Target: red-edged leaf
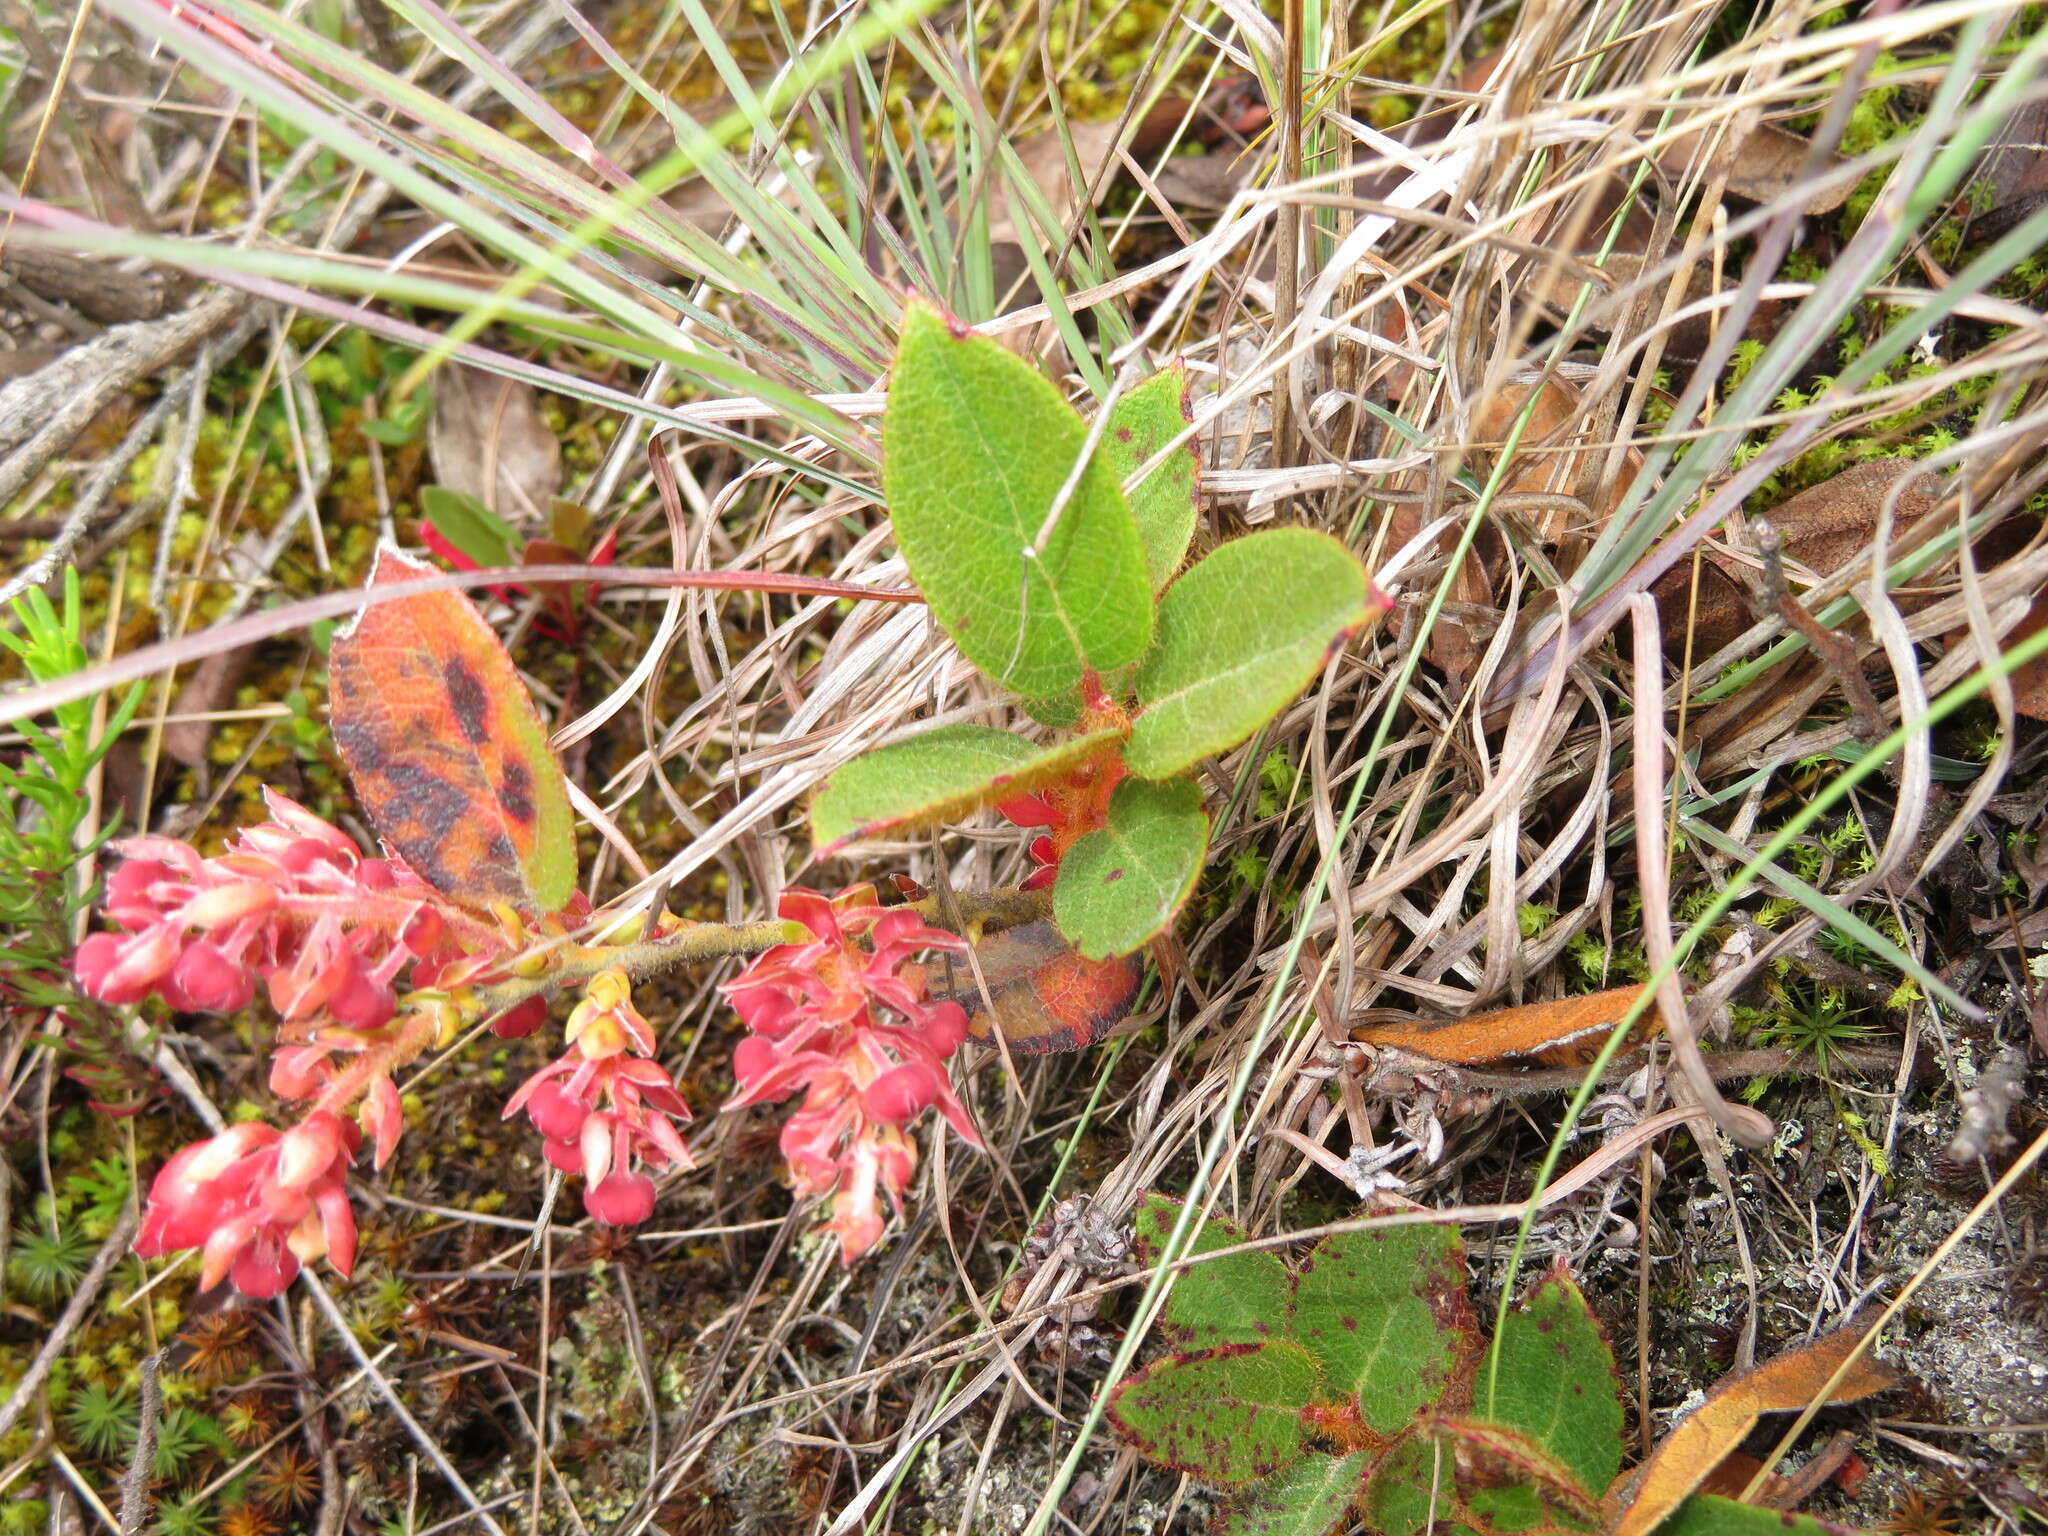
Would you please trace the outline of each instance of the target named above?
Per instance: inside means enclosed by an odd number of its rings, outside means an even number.
[[[359,802],[376,832],[437,888],[458,900],[479,904],[500,901],[534,912],[557,912],[573,895],[576,873],[573,823],[566,782],[540,717],[502,644],[472,604],[458,592],[437,592],[370,605],[334,643],[330,657],[331,727]],[[370,580],[372,586],[438,574],[433,567],[388,547],[380,551]]]

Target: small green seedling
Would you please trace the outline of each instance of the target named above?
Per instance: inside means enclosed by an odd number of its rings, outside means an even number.
[[[814,838],[823,854],[862,838],[935,824],[992,804],[1044,832],[1041,863],[1057,866],[1052,907],[1061,933],[1088,959],[1129,954],[1167,927],[1192,890],[1207,851],[1209,824],[1190,767],[1247,739],[1311,681],[1334,647],[1385,608],[1358,559],[1340,541],[1307,527],[1265,530],[1227,543],[1182,571],[1197,522],[1195,455],[1169,446],[1188,426],[1184,373],[1165,369],[1115,398],[1096,432],[1029,363],[916,304],[904,323],[885,410],[884,485],[898,542],[933,615],[963,653],[1044,724],[1070,733],[1049,746],[980,725],[947,726],[868,754],[839,768],[811,806]],[[1123,484],[1159,459],[1127,496]]]
[[[1214,1218],[1199,1231],[1158,1326],[1173,1351],[1115,1386],[1109,1412],[1120,1433],[1143,1457],[1230,1492],[1212,1528],[1220,1536],[1321,1536],[1359,1528],[1385,1536],[1514,1536],[1604,1529],[1623,1454],[1623,1415],[1613,1358],[1581,1291],[1560,1264],[1543,1277],[1508,1315],[1491,1361],[1465,1293],[1465,1255],[1454,1227],[1418,1224],[1331,1235],[1291,1266],[1269,1252],[1249,1252],[1201,1263],[1199,1256],[1246,1242],[1246,1233]],[[1829,1528],[1810,1518],[1696,1494],[1661,1528],[1665,1536],[1818,1536]],[[1153,1194],[1139,1206],[1135,1232],[1140,1259],[1158,1263],[1182,1202]]]

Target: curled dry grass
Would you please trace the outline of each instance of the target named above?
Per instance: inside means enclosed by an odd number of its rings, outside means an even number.
[[[366,446],[373,514],[339,481],[307,359],[356,326],[396,347],[432,348],[457,313],[455,357],[566,400],[587,445],[569,492],[622,519],[624,559],[904,585],[876,492],[881,379],[902,284],[939,296],[1069,380],[1078,399],[1171,353],[1203,383],[1192,431],[1213,533],[1299,519],[1347,535],[1398,599],[1399,612],[1260,736],[1208,768],[1215,866],[1180,932],[1178,962],[1123,1040],[1077,1059],[983,1060],[968,1075],[991,1153],[932,1145],[929,1180],[892,1247],[852,1275],[797,1238],[750,1126],[707,1123],[699,1144],[736,1170],[676,1193],[686,1223],[583,1296],[607,1321],[631,1397],[634,1472],[600,1493],[548,1407],[562,1223],[541,1266],[539,1314],[521,1316],[516,1453],[525,1473],[445,1449],[425,1371],[337,1340],[488,1527],[1163,1528],[1173,1499],[1095,1432],[1114,1329],[1091,1339],[1093,1297],[1158,1285],[1118,1274],[1069,1222],[1003,1292],[1025,1237],[1059,1201],[1081,1195],[1112,1225],[1141,1189],[1186,1187],[1263,1235],[1355,1210],[1340,1173],[1385,1168],[1409,1196],[1498,1235],[1480,1283],[1509,1285],[1508,1249],[1599,1267],[1658,1408],[1700,1383],[1698,1361],[1653,1322],[1646,1279],[1690,1242],[1727,1252],[1746,1298],[1729,1307],[1734,1362],[1751,1359],[1799,1264],[1833,1318],[1889,1276],[1868,1230],[1885,1169],[1919,1156],[1908,1142],[1914,1068],[2023,1030],[1995,981],[2011,974],[1927,895],[2007,873],[1987,811],[2039,778],[2007,675],[2048,561],[2033,514],[2045,476],[2044,333],[2016,268],[2044,242],[2044,216],[2023,212],[1999,237],[1953,237],[1982,154],[2040,101],[2044,37],[1991,0],[1861,13],[1792,6],[1121,10],[1061,35],[1021,11],[874,7],[766,19],[682,6],[670,32],[609,43],[598,22],[485,7],[393,6],[408,25],[366,49],[225,0],[221,27],[114,0],[84,40],[89,99],[130,104],[159,228],[145,240],[108,208],[92,219],[17,202],[15,239],[136,253],[221,285],[221,326],[136,425],[159,476],[110,527],[97,509],[65,526],[60,553],[106,564],[164,528],[140,603],[194,660],[256,594],[359,573],[369,532],[394,529],[385,449]],[[592,885],[764,911],[784,883],[840,883],[873,868],[985,888],[1017,878],[1022,849],[991,827],[866,852],[861,863],[812,866],[797,811],[836,764],[914,724],[970,719],[1029,728],[911,609],[615,588],[557,734],[604,821]],[[1606,1151],[1565,1149],[1558,1097],[1527,1096],[1506,1076],[1369,1055],[1355,1024],[1463,1012],[1648,976],[1690,958],[1690,999],[1657,997],[1673,1037],[1724,1026],[1788,958],[1827,978],[1818,941],[1862,921],[1929,983],[1885,999],[1889,1083],[1857,1088],[1826,1215],[1707,1134],[1656,1160],[1626,1125],[1703,1098],[1663,1072],[1601,1089]],[[1071,146],[1083,182],[1107,182],[1043,81],[1085,76],[1092,49],[1129,17],[1158,29],[1117,121],[1125,140],[1173,92],[1214,101],[1213,81],[1247,74],[1275,121],[1216,152],[1235,165],[1226,206],[1209,212],[1154,194],[1176,164],[1171,141],[1130,166],[1138,189],[1100,207],[1017,154],[1035,131]],[[1762,563],[1753,514],[1914,411],[1948,439],[1847,509],[1853,551],[1788,590],[1826,632],[1790,632]],[[214,475],[209,500],[196,401],[250,338],[260,344],[236,432],[282,407],[290,494],[282,507],[237,504],[255,482]],[[396,1198],[492,1237],[424,1290],[498,1295],[530,1221]],[[251,183],[241,221],[211,217],[178,189],[253,133],[257,108],[302,137],[282,154],[235,157]],[[1748,577],[1760,602],[1712,647],[1688,632],[1703,583],[1723,563]],[[1961,740],[1930,702],[1967,679],[1987,755],[1966,783],[1942,777]],[[1767,125],[1794,121],[1813,155],[1761,193],[1744,158]],[[1811,829],[1787,817],[1863,749],[1902,747]],[[696,1253],[691,1337],[647,1312],[665,1261]],[[1913,119],[1835,154],[1880,74]],[[688,1056],[718,1037],[709,979],[675,1003]],[[1751,855],[1804,871],[1767,925]],[[571,38],[592,92],[572,121],[552,105]],[[1368,120],[1397,94],[1422,112],[1397,137]],[[441,1103],[465,1068],[449,1059],[409,1086]],[[989,226],[1025,235],[1006,281]],[[679,486],[664,518],[649,441]],[[1717,891],[1738,910],[1709,928],[1692,921]],[[174,533],[178,513],[204,514],[196,541]]]

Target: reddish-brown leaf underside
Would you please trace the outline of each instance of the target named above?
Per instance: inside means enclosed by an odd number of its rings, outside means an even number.
[[[573,895],[576,871],[573,824],[566,783],[536,709],[503,645],[472,603],[457,592],[437,592],[370,605],[335,642],[330,655],[331,727],[361,808],[378,834],[439,890],[458,900],[479,905],[502,901],[527,911],[557,912]],[[370,586],[436,574],[434,568],[387,546],[378,555]]]
[[[1640,993],[1640,987],[1629,986],[1447,1020],[1412,1020],[1367,1026],[1352,1030],[1353,1038],[1376,1045],[1393,1047],[1439,1061],[1459,1065],[1478,1065],[1531,1057],[1553,1066],[1582,1066],[1593,1059]]]
[[[1100,1040],[1109,1029],[1129,1014],[1144,974],[1141,955],[1094,961],[1084,959],[1065,943],[1050,920],[1040,919],[983,937],[975,946],[975,958],[989,989],[985,1000],[973,968],[962,958],[943,956],[924,967],[932,998],[957,1002],[967,1011],[970,1033],[984,1041],[999,1029],[1012,1051],[1030,1054],[1082,1049]]]

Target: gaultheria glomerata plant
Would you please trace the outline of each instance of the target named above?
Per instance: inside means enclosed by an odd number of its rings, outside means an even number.
[[[1861,1331],[1849,1327],[1724,1384],[1639,1467],[1622,1474],[1624,1416],[1612,1353],[1581,1291],[1560,1262],[1507,1311],[1489,1348],[1467,1302],[1464,1251],[1454,1227],[1432,1224],[1392,1225],[1325,1236],[1292,1265],[1267,1250],[1208,1255],[1249,1242],[1247,1233],[1218,1217],[1198,1228],[1187,1268],[1169,1295],[1158,1331],[1171,1350],[1114,1387],[1109,1412],[1120,1434],[1144,1457],[1229,1492],[1211,1529],[1219,1536],[1322,1536],[1358,1528],[1382,1535],[1659,1531],[1660,1536],[1820,1536],[1841,1530],[1811,1518],[1696,1491],[1723,1454],[1738,1445],[1761,1411],[1856,1398],[1891,1384],[1889,1373],[1868,1364],[1837,1381],[1832,1370]],[[1159,1263],[1183,1204],[1154,1194],[1139,1205],[1135,1249],[1142,1262]]]
[[[736,927],[595,911],[579,891],[568,785],[508,655],[474,606],[455,593],[412,594],[370,604],[330,653],[331,727],[361,807],[383,841],[376,855],[281,795],[218,856],[161,836],[123,840],[98,932],[75,955],[79,983],[103,1002],[229,1013],[261,1000],[279,1021],[269,1085],[299,1116],[288,1128],[243,1123],[180,1152],[156,1175],[137,1248],[146,1255],[200,1249],[202,1281],[269,1297],[317,1258],[348,1275],[357,1241],[346,1181],[366,1147],[374,1169],[389,1163],[405,1127],[396,1073],[476,1025],[518,1037],[542,1025],[550,996],[579,989],[558,1057],[516,1089],[504,1111],[531,1121],[551,1167],[581,1179],[588,1214],[614,1226],[644,1222],[657,1202],[652,1174],[693,1166],[680,1129],[691,1118],[631,989],[655,972],[704,959],[755,956],[724,991],[750,1032],[734,1053],[732,1110],[802,1095],[780,1134],[793,1190],[829,1204],[828,1226],[848,1264],[876,1244],[917,1171],[910,1125],[933,1107],[969,1145],[981,1145],[947,1068],[965,1038],[999,1029],[1018,1050],[1073,1049],[1100,1037],[1136,996],[1142,946],[1169,927],[1200,873],[1210,830],[1192,765],[1245,739],[1301,690],[1341,642],[1385,607],[1356,558],[1327,534],[1280,528],[1231,541],[1182,571],[1198,517],[1182,375],[1170,369],[1125,392],[1091,428],[1030,365],[923,306],[911,306],[894,367],[885,424],[884,484],[899,543],[933,615],[972,663],[1022,697],[1041,737],[965,725],[926,731],[843,765],[814,799],[811,818],[821,857],[864,836],[935,824],[991,805],[1032,834],[1023,890],[975,893],[978,984],[947,963],[969,947],[924,900],[883,903],[872,886],[782,893],[775,919]],[[431,568],[386,548],[371,587],[428,574]]]

